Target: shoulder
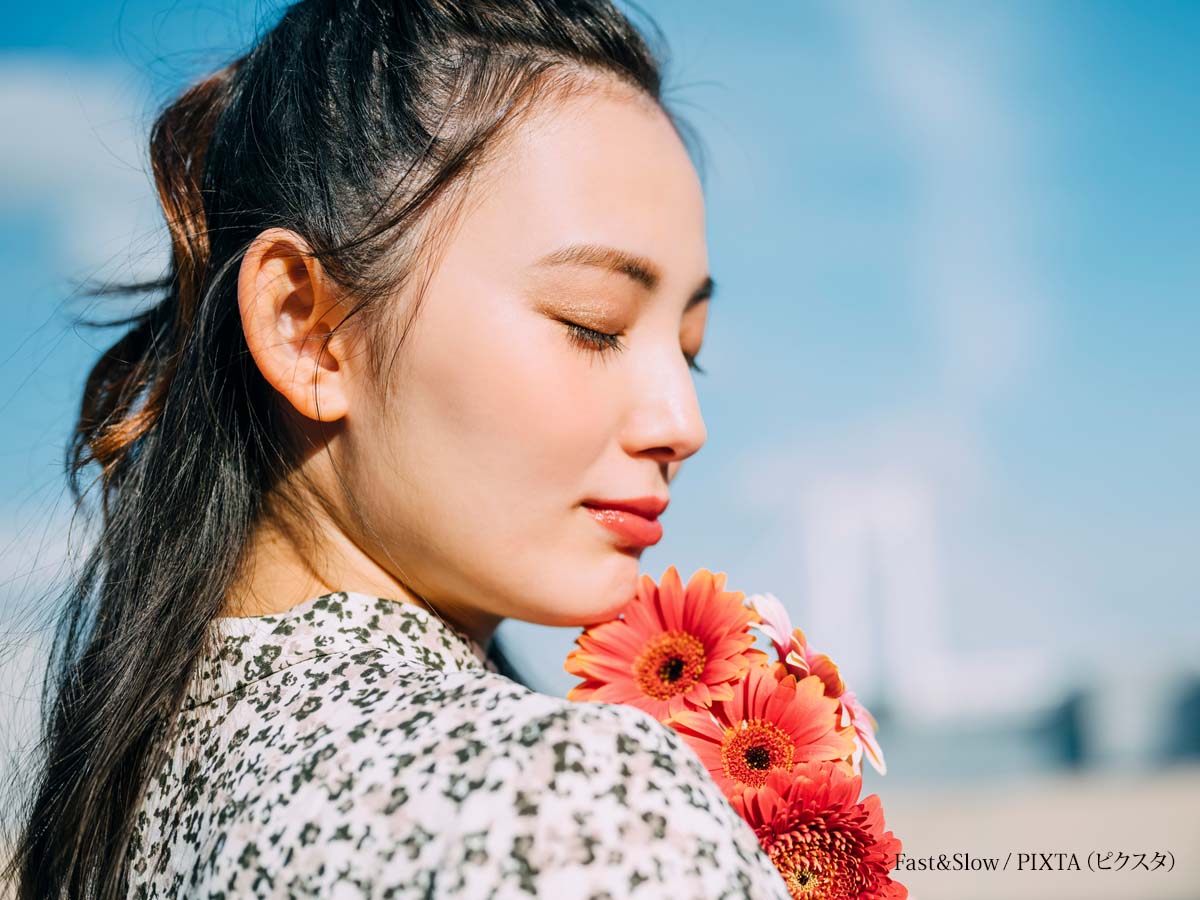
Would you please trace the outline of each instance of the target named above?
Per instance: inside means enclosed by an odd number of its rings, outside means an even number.
[[[221,759],[201,760],[197,776],[209,789],[201,815],[211,818],[211,839],[196,860],[195,875],[205,881],[255,893],[268,883],[289,896],[323,896],[334,890],[359,890],[346,896],[459,897],[541,895],[569,898],[635,896],[670,896],[786,898],[781,881],[747,826],[723,797],[693,752],[674,731],[635,707],[573,700],[542,694],[490,671],[429,672],[406,667],[384,653],[367,652],[348,660],[314,660],[288,678],[262,682],[202,731],[220,744]],[[235,754],[220,735],[243,735]],[[357,684],[352,691],[337,688],[347,680]]]
[[[511,736],[523,750],[512,755],[521,764],[492,783],[492,790],[469,797],[458,820],[458,840],[448,842],[444,865],[451,896],[481,896],[499,881],[522,893],[566,898],[639,897],[787,898],[787,890],[751,830],[728,803],[695,754],[672,729],[632,706],[554,699],[553,707],[528,718]],[[485,860],[492,866],[481,868],[470,863]]]

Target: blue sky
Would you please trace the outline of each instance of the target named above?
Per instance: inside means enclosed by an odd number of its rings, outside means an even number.
[[[1188,3],[1026,2],[1006,4],[645,2],[669,40],[668,99],[703,135],[712,271],[719,285],[698,378],[710,442],[676,481],[664,540],[642,560],[656,578],[668,564],[727,571],[731,589],[776,592],[819,647],[841,660],[852,686],[929,722],[967,715],[985,685],[993,715],[1036,706],[1047,691],[1113,665],[1167,665],[1200,647],[1198,538],[1200,534],[1200,371],[1194,347],[1200,335],[1200,108],[1200,6]],[[0,338],[0,408],[9,430],[0,465],[0,564],[10,589],[56,558],[62,540],[59,455],[96,339],[68,329],[70,279],[105,271],[154,273],[164,250],[142,148],[156,102],[236,48],[272,6],[221,2],[160,5],[143,2],[23,4],[7,13],[0,51],[0,263],[9,320]],[[563,691],[571,682],[559,669],[574,634],[508,622],[501,634],[546,689]],[[32,562],[29,534],[44,556]]]

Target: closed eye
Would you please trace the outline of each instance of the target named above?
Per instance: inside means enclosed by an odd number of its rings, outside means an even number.
[[[624,345],[619,341],[620,333],[609,333],[597,331],[575,323],[564,321],[563,324],[567,326],[568,331],[577,345],[604,354],[611,350],[618,351],[624,349]]]
[[[620,341],[621,333],[610,333],[598,331],[578,324],[563,320],[573,341],[580,347],[605,355],[612,351],[619,351],[626,348]],[[696,355],[684,351],[683,355],[690,369],[703,375],[706,371],[698,365]]]

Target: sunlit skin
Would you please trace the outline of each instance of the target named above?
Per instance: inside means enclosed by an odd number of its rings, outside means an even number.
[[[396,354],[388,395],[367,368],[365,348],[351,330],[337,331],[322,355],[320,341],[346,312],[318,262],[296,255],[303,242],[281,228],[263,232],[246,255],[239,274],[239,303],[249,351],[306,441],[314,444],[303,469],[321,494],[303,527],[318,534],[316,549],[270,525],[261,525],[246,549],[253,566],[231,593],[224,614],[257,615],[281,611],[328,590],[355,590],[428,607],[485,646],[503,617],[556,626],[580,625],[611,617],[635,592],[642,549],[626,546],[581,506],[583,500],[665,496],[683,461],[700,449],[707,435],[687,358],[700,352],[709,306],[704,287],[709,276],[702,188],[685,148],[663,112],[643,98],[617,89],[552,102],[523,124],[496,160],[477,174],[428,285],[412,330]],[[643,258],[660,276],[652,289],[625,274],[591,263],[538,264],[549,255],[576,243],[614,248]],[[620,336],[621,349],[596,350],[580,345],[564,321]],[[343,500],[338,474],[373,528],[360,528]]]

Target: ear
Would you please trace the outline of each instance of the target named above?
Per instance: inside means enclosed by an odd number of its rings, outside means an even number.
[[[238,279],[238,302],[247,346],[264,378],[302,415],[316,421],[332,422],[347,415],[349,395],[344,329],[325,341],[345,313],[339,306],[339,294],[305,240],[293,231],[272,227],[258,234],[242,259]]]

